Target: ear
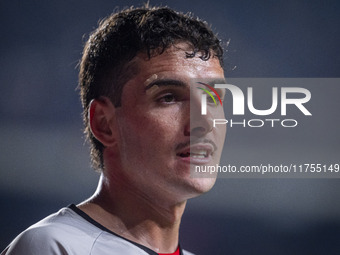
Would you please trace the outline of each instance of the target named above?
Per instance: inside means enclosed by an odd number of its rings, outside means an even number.
[[[116,140],[116,134],[115,129],[116,131],[115,116],[115,108],[110,99],[104,97],[100,97],[102,98],[92,100],[89,106],[88,116],[89,120],[90,129],[95,138],[102,143],[105,147],[109,147],[115,144]]]

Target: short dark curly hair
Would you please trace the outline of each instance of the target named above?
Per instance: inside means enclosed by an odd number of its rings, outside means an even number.
[[[111,15],[100,22],[98,27],[90,36],[84,47],[83,54],[80,64],[79,82],[80,92],[83,109],[83,116],[85,127],[85,132],[91,144],[91,158],[93,167],[97,170],[101,170],[104,166],[103,159],[103,144],[96,139],[91,132],[89,126],[88,111],[91,100],[104,96],[108,97],[117,108],[121,105],[121,97],[123,86],[136,72],[129,64],[132,59],[139,53],[145,53],[150,58],[156,55],[162,54],[166,49],[180,42],[187,42],[192,48],[192,52],[186,52],[186,57],[193,57],[200,51],[200,58],[204,60],[208,60],[212,54],[219,59],[221,66],[223,65],[223,52],[220,41],[207,24],[207,23],[194,17],[190,14],[179,13],[167,7],[152,7],[146,6],[139,8],[130,8]]]

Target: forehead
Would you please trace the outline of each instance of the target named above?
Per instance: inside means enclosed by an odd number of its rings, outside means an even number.
[[[186,44],[177,44],[169,48],[166,51],[159,55],[154,56],[149,59],[147,55],[141,53],[136,56],[133,61],[138,70],[135,78],[139,79],[140,82],[147,82],[158,78],[176,78],[185,80],[188,79],[216,77],[224,77],[224,73],[218,58],[213,56],[207,60],[203,60],[200,58],[201,54],[199,51],[194,57],[187,57],[187,54],[192,52],[192,49]]]

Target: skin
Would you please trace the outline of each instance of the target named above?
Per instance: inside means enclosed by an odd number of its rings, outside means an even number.
[[[212,118],[224,118],[223,107],[216,107],[209,103],[208,108],[214,109],[203,118],[196,118],[190,123],[190,107],[195,110],[191,114],[200,114],[200,99],[202,91],[191,85],[192,79],[197,78],[207,80],[224,79],[224,73],[217,58],[211,58],[206,62],[198,57],[186,58],[185,53],[190,47],[186,44],[178,44],[171,47],[162,54],[149,59],[143,54],[139,54],[132,60],[138,67],[138,73],[124,85],[122,96],[122,106],[115,108],[109,99],[103,97],[93,101],[90,106],[90,120],[91,130],[95,137],[105,145],[104,154],[104,168],[95,194],[89,199],[77,206],[98,222],[119,235],[143,245],[159,253],[170,253],[175,251],[178,245],[178,235],[181,218],[184,211],[187,199],[197,196],[211,189],[215,182],[215,178],[190,178],[190,171],[198,164],[218,164],[222,149],[226,132],[225,128],[212,128]],[[215,146],[215,150],[202,162],[191,157],[185,158],[179,155],[193,149],[189,141],[194,141],[195,150],[201,150]]]

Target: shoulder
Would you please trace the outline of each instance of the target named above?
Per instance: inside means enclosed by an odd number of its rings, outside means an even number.
[[[141,255],[154,254],[154,252],[150,252],[139,245],[121,237],[104,229],[92,220],[76,212],[78,210],[69,208],[64,208],[28,228],[17,237],[13,241],[0,255],[31,255],[42,254],[46,255],[51,254],[55,255],[98,254],[102,255],[107,254]],[[193,254],[183,250],[183,255],[193,255]]]
[[[105,255],[103,254],[145,255],[150,254],[137,245],[115,234],[102,229],[97,223],[85,216],[81,216],[73,206],[74,209],[68,208],[63,208],[58,212],[49,216],[41,221],[33,225],[19,235],[0,255],[33,255],[40,254],[49,255],[47,254],[60,255],[96,254]],[[183,255],[191,255],[185,253]]]
[[[41,221],[33,225],[16,237],[10,245],[0,255],[10,255],[14,254],[19,255],[23,254],[27,255],[34,254],[85,254],[90,250],[93,243],[97,236],[101,234],[100,230],[88,224],[80,217],[69,208],[63,208],[58,212],[49,216]],[[77,251],[73,251],[73,247],[77,247]]]

